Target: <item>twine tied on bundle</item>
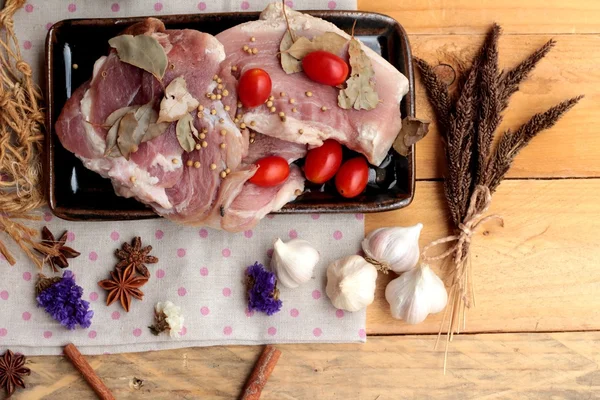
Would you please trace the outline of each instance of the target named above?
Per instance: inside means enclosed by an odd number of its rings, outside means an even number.
[[[422,251],[422,261],[426,263],[443,259],[454,254],[454,264],[459,265],[463,259],[467,250],[465,244],[470,244],[473,235],[477,230],[480,224],[492,219],[496,219],[500,221],[500,225],[504,228],[504,221],[502,217],[496,214],[484,216],[490,206],[492,197],[489,188],[483,185],[478,185],[473,192],[470,199],[467,212],[463,222],[458,224],[457,233],[433,241],[424,247]],[[457,242],[453,246],[443,253],[436,256],[426,256],[429,250],[439,245],[453,241]]]

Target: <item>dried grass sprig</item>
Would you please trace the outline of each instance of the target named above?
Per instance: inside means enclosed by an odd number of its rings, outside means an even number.
[[[420,71],[421,75],[421,79],[426,87],[428,98],[433,107],[437,117],[438,124],[446,130],[450,127],[451,108],[451,103],[446,84],[440,79],[429,64],[423,60],[415,57],[414,60]]]
[[[14,31],[13,14],[25,4],[25,0],[7,0],[0,12],[0,212],[0,233],[13,239],[28,257],[41,268],[42,261],[32,250],[37,246],[34,240],[36,232],[15,221],[15,219],[37,219],[30,212],[45,203],[41,182],[42,178],[40,155],[42,150],[44,114],[41,107],[42,97],[39,89],[33,79],[31,67],[22,59],[19,44]],[[0,238],[0,252],[12,266],[16,261]]]
[[[516,155],[540,132],[551,127],[584,96],[579,96],[563,102],[543,113],[537,114],[515,131],[505,131],[496,148],[492,146],[496,130],[502,120],[502,113],[507,107],[510,96],[517,91],[519,85],[554,45],[555,41],[549,41],[517,66],[507,72],[498,72],[498,40],[502,29],[495,23],[489,31],[481,48],[475,58],[470,69],[458,77],[458,94],[450,97],[447,89],[429,64],[421,59],[415,59],[415,63],[421,72],[422,81],[427,91],[427,95],[435,110],[444,149],[448,172],[444,182],[445,197],[456,229],[452,235],[436,240],[423,248],[422,257],[423,262],[447,259],[449,267],[447,281],[449,288],[448,308],[443,319],[440,332],[446,327],[447,346],[454,334],[465,328],[465,310],[473,305],[469,251],[473,234],[483,222],[492,219],[502,220],[498,215],[486,215],[494,192],[509,169]],[[451,243],[450,249],[437,256],[428,256],[430,250],[444,243]],[[445,370],[448,347],[446,347]]]
[[[501,101],[498,95],[499,89],[497,84],[498,76],[498,40],[501,33],[500,25],[494,24],[483,46],[483,61],[481,65],[480,72],[479,112],[477,129],[476,152],[477,156],[475,161],[474,159],[476,175],[474,184],[479,185],[484,184],[485,178],[486,164],[489,157],[495,130],[501,121],[502,117]]]
[[[508,106],[508,102],[511,96],[517,91],[521,82],[525,80],[541,59],[545,57],[557,42],[551,39],[514,68],[508,71],[501,73],[499,77],[499,97],[503,110]]]
[[[451,121],[445,145],[448,168],[448,178],[444,182],[445,192],[453,219],[456,224],[460,223],[466,212],[468,196],[472,180],[471,167],[471,151],[473,142],[474,120],[476,113],[477,93],[476,89],[477,81],[477,71],[474,67],[470,72],[461,94],[458,98],[454,115]]]
[[[541,131],[551,128],[558,120],[562,115],[576,105],[584,96],[582,95],[565,101],[551,108],[545,112],[534,115],[530,120],[513,133],[509,130],[502,135],[498,143],[497,148],[490,162],[490,174],[486,184],[492,193],[496,190],[498,186],[509,169],[516,155]]]

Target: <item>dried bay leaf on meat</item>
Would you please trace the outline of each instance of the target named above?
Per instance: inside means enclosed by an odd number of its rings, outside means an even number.
[[[137,134],[139,134],[140,138],[144,135],[150,124],[156,122],[157,118],[157,113],[152,107],[152,102],[148,103],[143,105],[137,108],[135,112],[135,117],[138,122],[138,129],[142,132]]]
[[[108,131],[106,139],[106,146],[104,156],[108,156],[115,157],[121,154],[117,151],[113,151],[116,149],[117,141],[117,137],[118,131],[122,117],[121,116],[114,122]]]
[[[164,96],[161,101],[159,115],[157,123],[164,122],[169,122],[176,121],[183,117],[191,111],[198,107],[199,103],[187,90],[187,84],[184,77],[180,76],[171,81],[167,87],[166,87]]]
[[[132,110],[136,110],[139,106],[126,106],[128,107],[123,107],[116,110],[109,115],[106,120],[104,124],[105,126],[109,126],[111,127],[119,120],[128,112]]]
[[[141,138],[140,143],[143,143],[151,140],[163,134],[171,123],[166,122],[160,123],[157,122],[158,114],[153,107],[153,101],[150,102],[140,107],[136,112],[136,118],[138,121],[138,128],[136,128],[142,132],[138,132]]]
[[[186,114],[177,122],[176,129],[176,135],[180,145],[184,151],[189,152],[193,151],[196,143],[193,136],[198,136],[198,132],[193,123],[193,119],[190,114]]]
[[[161,123],[150,123],[142,139],[141,143],[149,141],[164,134],[167,129],[170,125],[170,122],[163,122]]]
[[[302,71],[301,60],[308,54],[314,51],[321,50],[329,52],[334,54],[339,55],[348,41],[345,37],[333,32],[326,32],[321,35],[316,36],[311,40],[305,37],[298,37],[294,43],[288,30],[283,37],[280,44],[281,60],[282,67],[285,72],[289,74]]]
[[[158,80],[162,80],[168,64],[167,56],[164,49],[154,37],[146,35],[139,35],[135,36],[129,35],[120,35],[109,40],[109,45],[116,49],[120,60],[126,63],[133,65],[146,71],[154,75]]]
[[[302,71],[301,61],[295,58],[286,51],[293,45],[293,41],[289,31],[286,31],[280,43],[280,48],[281,64],[284,71],[288,74],[290,74]]]
[[[346,88],[341,90],[338,96],[338,104],[341,108],[345,109],[368,110],[373,109],[379,104],[379,99],[373,79],[374,77],[374,72],[371,61],[364,51],[363,51],[359,42],[354,38],[350,40],[348,51],[351,70],[351,74],[346,83]]]
[[[106,139],[106,147],[104,155],[105,156],[117,157],[121,154],[117,151],[113,151],[116,149],[117,141],[117,135],[119,127],[120,122],[123,116],[129,111],[137,109],[137,106],[128,106],[116,110],[108,116],[104,124],[105,126],[110,127],[107,134]]]
[[[409,152],[410,147],[426,136],[429,130],[430,122],[422,119],[411,117],[405,117],[402,122],[402,127],[399,134],[394,142],[393,147],[400,155],[407,156]]]
[[[348,41],[349,40],[334,32],[326,32],[321,35],[316,36],[311,40],[305,37],[300,37],[291,45],[287,51],[291,56],[299,60],[303,58],[311,52],[320,50],[329,52],[334,54],[339,55]]]
[[[158,114],[153,108],[153,101],[140,106],[130,106],[119,109],[110,114],[105,123],[110,128],[107,134],[105,156],[115,157],[120,155],[112,150],[118,145],[120,153],[128,159],[130,153],[135,152],[141,143],[151,140],[163,134],[171,123],[157,123]]]
[[[130,154],[136,152],[141,141],[141,135],[139,135],[138,124],[135,114],[136,112],[132,110],[125,114],[120,120],[117,135],[117,142],[119,150],[124,157],[129,161]]]
[[[151,136],[157,134],[156,130],[152,130],[150,137],[148,133],[150,125],[156,125],[157,113],[152,107],[153,101],[138,107],[125,113],[118,122],[117,137],[117,144],[122,155],[127,159],[129,159],[130,154],[136,152],[139,146],[142,142],[150,140],[155,137]],[[166,129],[164,126],[163,134]]]

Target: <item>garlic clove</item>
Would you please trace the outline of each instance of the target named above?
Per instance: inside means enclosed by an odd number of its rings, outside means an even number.
[[[289,288],[295,288],[311,279],[314,268],[317,264],[320,258],[319,253],[308,241],[299,239],[293,239],[285,243],[279,238],[275,241],[273,255],[271,261],[271,268],[276,275],[280,284]]]
[[[353,255],[348,257],[334,261],[327,267],[327,280],[326,293],[333,305],[337,308],[352,312],[360,310],[373,303],[377,276],[377,270],[373,265],[366,261],[363,257]]]
[[[385,296],[390,306],[392,317],[403,320],[410,324],[417,324],[423,322],[429,314],[437,313],[443,310],[447,303],[447,291],[441,279],[425,264],[421,264],[416,268],[403,274],[399,277],[391,281],[387,286],[385,292]]]
[[[384,272],[391,270],[399,274],[414,268],[419,260],[420,252],[418,242],[423,225],[420,223],[409,227],[400,227],[380,228],[370,233],[362,242],[362,247],[367,260]]]

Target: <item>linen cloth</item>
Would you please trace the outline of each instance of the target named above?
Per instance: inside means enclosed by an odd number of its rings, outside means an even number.
[[[69,231],[67,244],[82,253],[80,257],[70,260],[70,268],[95,314],[90,328],[68,331],[36,305],[34,285],[39,271],[11,242],[7,243],[18,262],[13,268],[0,255],[0,270],[3,274],[0,284],[0,352],[7,348],[29,355],[52,355],[61,353],[63,345],[71,341],[85,354],[148,351],[182,347],[238,344],[325,342],[365,342],[366,311],[350,313],[334,309],[325,293],[327,265],[335,259],[357,253],[364,234],[363,215],[284,215],[268,216],[254,229],[236,234],[201,228],[183,227],[163,219],[122,222],[69,222],[55,217],[47,209],[42,211],[43,220],[29,225],[40,228],[46,225],[58,238],[65,230]],[[25,60],[31,64],[36,76],[42,76],[44,41],[48,28],[59,20],[73,18],[143,16],[236,11],[260,11],[270,2],[265,0],[233,1],[149,0],[31,0],[15,16],[15,26]],[[321,258],[311,281],[293,290],[279,286],[283,306],[280,312],[272,316],[247,311],[244,274],[246,267],[257,261],[268,267],[274,240],[279,237],[283,239],[300,238],[308,240],[320,251]],[[159,258],[159,263],[147,265],[152,275],[147,284],[141,288],[145,295],[143,301],[133,300],[130,312],[125,312],[118,302],[105,306],[106,292],[97,285],[98,280],[107,279],[117,260],[113,252],[125,241],[130,242],[134,236],[141,236],[144,245],[153,245],[152,254]],[[167,300],[180,306],[185,319],[184,328],[175,339],[165,333],[155,337],[147,327],[152,324],[155,304]],[[288,0],[286,5],[299,9],[356,9],[356,0]],[[46,266],[45,275],[54,275]]]

